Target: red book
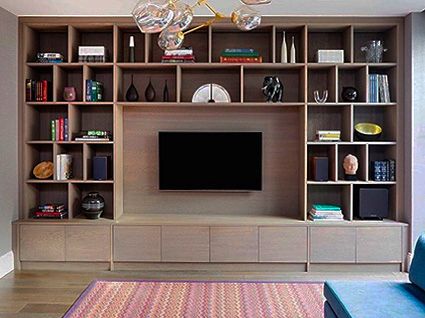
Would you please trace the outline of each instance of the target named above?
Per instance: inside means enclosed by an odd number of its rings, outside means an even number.
[[[41,101],[41,82],[37,81],[36,84],[36,101]]]
[[[42,95],[41,93],[42,97],[41,99],[43,102],[47,102],[48,98],[48,84],[47,80],[43,80],[42,83]]]
[[[262,63],[262,57],[225,57],[221,56],[220,59],[220,63]]]
[[[59,119],[59,141],[64,141],[64,120],[61,116]]]
[[[194,55],[163,55],[162,58],[164,60],[190,60],[194,59]]]

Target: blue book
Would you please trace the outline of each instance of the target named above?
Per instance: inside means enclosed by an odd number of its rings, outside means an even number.
[[[86,101],[88,102],[92,101],[92,80],[86,80]]]

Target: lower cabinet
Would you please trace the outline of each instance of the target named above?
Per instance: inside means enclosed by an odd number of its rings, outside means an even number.
[[[66,241],[66,253],[65,255],[66,261],[85,262],[109,262],[111,259],[111,230],[110,226],[81,226],[73,225],[65,227]]]
[[[402,251],[401,247],[402,237],[402,231],[401,227],[392,227],[380,228],[366,227],[357,229],[357,262],[362,263],[374,263],[397,262],[402,262]]]
[[[65,227],[60,225],[28,225],[20,225],[19,230],[19,241],[20,261],[65,261]]]
[[[356,228],[332,227],[322,226],[324,227],[310,227],[310,263],[354,263],[356,260]]]

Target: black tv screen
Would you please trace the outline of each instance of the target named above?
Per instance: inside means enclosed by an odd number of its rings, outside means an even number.
[[[205,190],[216,191],[262,191],[262,132],[159,132],[159,190],[201,191]]]

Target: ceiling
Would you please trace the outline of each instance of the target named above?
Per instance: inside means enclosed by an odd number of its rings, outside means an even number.
[[[424,0],[308,0],[298,1],[292,0],[273,0],[272,5],[257,6],[262,14],[271,16],[282,15],[288,16],[289,15],[322,15],[327,16],[331,15],[348,16],[404,16],[411,12],[419,12],[425,10],[425,5]],[[125,16],[129,14],[138,0],[59,0],[37,0],[36,2],[19,0],[0,0],[0,6],[14,14],[19,16],[38,15],[51,15],[56,16],[61,15],[118,16]],[[239,0],[208,0],[211,4],[224,13],[230,13],[232,9],[239,4]],[[208,11],[201,9],[196,9],[196,15],[207,15]],[[196,0],[186,1],[193,4]]]

